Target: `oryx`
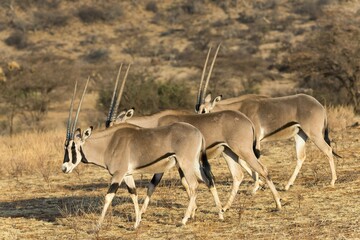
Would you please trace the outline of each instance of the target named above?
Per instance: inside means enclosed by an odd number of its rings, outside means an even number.
[[[87,163],[91,163],[106,168],[112,177],[110,186],[105,198],[105,203],[97,227],[99,229],[111,202],[122,181],[125,181],[134,204],[136,217],[136,221],[133,227],[138,227],[141,219],[134,179],[132,175],[138,173],[162,173],[175,166],[181,171],[185,179],[189,193],[190,201],[184,217],[181,224],[186,224],[189,217],[194,216],[195,212],[196,189],[198,185],[197,179],[204,181],[209,188],[214,197],[217,206],[219,210],[219,216],[222,220],[223,216],[221,204],[215,187],[210,168],[206,156],[204,138],[199,130],[187,123],[177,123],[163,127],[144,129],[131,124],[125,123],[115,127],[95,132],[91,126],[83,132],[79,129],[75,130],[79,113],[86,89],[89,80],[88,80],[79,104],[73,125],[71,119],[73,104],[76,91],[76,84],[72,99],[68,119],[65,146],[65,152],[62,170],[65,173],[70,173],[80,162]]]
[[[130,118],[125,122],[146,128],[151,128],[161,126],[165,126],[177,122],[184,122],[189,123],[199,129],[205,138],[207,152],[211,159],[217,155],[222,154],[226,161],[233,178],[233,184],[232,191],[226,205],[223,209],[225,211],[230,207],[237,193],[240,184],[243,178],[243,174],[239,164],[241,159],[247,162],[253,169],[264,177],[272,192],[278,209],[282,208],[279,195],[273,183],[268,175],[267,169],[257,161],[256,140],[254,133],[254,127],[250,120],[243,114],[236,111],[228,111],[220,112],[204,115],[193,114],[188,111],[174,110],[166,110],[149,116],[137,117]],[[141,212],[145,212],[151,196],[156,186],[162,178],[163,173],[158,173],[152,179],[148,189],[147,197],[142,208]],[[107,122],[109,126],[113,124],[123,124],[122,118],[121,120],[108,117]],[[112,101],[109,113],[114,111],[114,101],[116,88],[115,86]],[[118,94],[118,101],[121,96],[122,92]]]
[[[260,142],[285,139],[294,137],[297,157],[297,164],[293,173],[284,189],[288,190],[295,180],[306,157],[305,146],[307,138],[311,139],[320,150],[328,156],[332,176],[331,185],[332,187],[337,179],[333,155],[340,157],[331,148],[330,143],[327,117],[325,108],[313,97],[305,94],[299,94],[281,97],[269,97],[252,94],[221,100],[221,96],[216,97],[213,101],[210,94],[206,95],[206,91],[211,73],[212,67],[211,68],[203,88],[202,87],[203,76],[200,84],[195,111],[201,113],[216,112],[226,110],[234,110],[244,113],[254,124],[257,137],[260,140],[258,147],[260,150]],[[206,64],[205,62],[203,73],[205,72]],[[213,60],[215,62],[216,54]]]

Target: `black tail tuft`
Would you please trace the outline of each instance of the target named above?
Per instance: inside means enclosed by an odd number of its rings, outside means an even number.
[[[326,143],[330,146],[331,146],[330,144],[331,142],[329,136],[329,130],[327,126],[325,129],[324,135],[324,139]],[[334,151],[332,150],[333,155],[339,158],[341,158],[343,157],[339,155]]]
[[[325,129],[324,135],[324,139],[326,143],[330,146],[330,142],[331,142],[329,138],[329,131],[327,126]]]
[[[256,148],[256,138],[253,143],[253,150],[256,157],[258,160],[260,158],[261,154],[260,150]]]
[[[211,185],[213,185],[215,180],[215,178],[211,170],[211,167],[208,161],[205,151],[202,153],[201,160],[201,161],[205,176],[209,181]]]

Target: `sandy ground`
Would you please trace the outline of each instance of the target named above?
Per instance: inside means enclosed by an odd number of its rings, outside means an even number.
[[[225,221],[218,220],[215,206],[210,193],[203,183],[199,185],[197,202],[198,208],[195,219],[190,219],[186,226],[178,227],[188,203],[186,193],[181,185],[175,170],[167,173],[154,195],[149,207],[138,229],[133,230],[134,210],[131,200],[124,185],[120,188],[100,232],[94,233],[93,229],[102,209],[104,196],[107,190],[110,177],[106,170],[90,165],[80,165],[77,171],[67,175],[61,173],[61,158],[58,163],[58,171],[47,180],[34,174],[34,176],[0,176],[0,239],[247,239],[251,238],[274,239],[360,239],[359,211],[360,207],[360,170],[358,129],[352,128],[343,132],[331,133],[334,149],[344,158],[336,160],[338,178],[335,188],[330,187],[330,170],[327,158],[311,142],[307,144],[307,158],[293,188],[286,192],[281,190],[290,176],[296,163],[293,139],[289,140],[263,144],[261,161],[267,166],[274,182],[282,198],[283,207],[282,211],[274,211],[275,207],[269,188],[259,191],[254,195],[249,195],[253,182],[247,174],[232,207],[225,215]],[[211,162],[221,200],[225,202],[231,188],[231,177],[223,160],[219,159]],[[140,203],[143,201],[146,191],[145,187],[151,175],[136,176]]]

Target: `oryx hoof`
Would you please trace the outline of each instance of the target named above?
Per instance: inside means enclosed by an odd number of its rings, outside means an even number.
[[[259,188],[260,187],[256,187],[252,189],[250,193],[251,195],[255,195]]]
[[[191,218],[194,219],[195,219],[195,215],[197,208],[198,207],[194,208],[191,214]]]
[[[332,186],[330,187],[335,187],[335,183],[336,179],[332,180],[330,184]]]
[[[287,184],[284,189],[286,191],[288,191],[292,185],[293,184]]]
[[[185,226],[188,220],[188,218],[183,218],[181,222],[181,225],[184,226]]]

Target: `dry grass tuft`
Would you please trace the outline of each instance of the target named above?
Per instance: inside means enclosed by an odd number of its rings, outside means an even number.
[[[327,114],[329,126],[332,131],[338,131],[343,130],[347,127],[350,126],[355,123],[355,114],[352,106],[330,106],[328,107],[327,108]]]
[[[34,173],[39,176],[49,185],[51,176],[57,172],[59,160],[62,157],[61,152],[63,140],[62,132],[46,132],[41,133],[23,133],[12,137],[6,136],[0,137],[0,150],[2,154],[2,167],[0,170],[1,175],[9,175],[18,178],[27,174],[33,175]]]

